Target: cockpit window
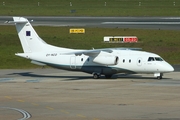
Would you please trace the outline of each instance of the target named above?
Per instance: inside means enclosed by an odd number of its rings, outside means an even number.
[[[154,57],[150,57],[149,56],[148,61],[155,61]]]
[[[158,61],[163,61],[163,59],[159,57],[155,57],[155,60]]]
[[[153,61],[163,61],[163,59],[159,57],[149,57],[148,60],[148,62]]]

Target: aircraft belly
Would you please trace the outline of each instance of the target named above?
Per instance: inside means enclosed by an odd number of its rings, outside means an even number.
[[[134,73],[134,72],[129,70],[115,67],[111,67],[101,66],[82,66],[81,69],[83,72],[90,73],[94,73],[94,72],[106,75],[110,75],[120,73]]]

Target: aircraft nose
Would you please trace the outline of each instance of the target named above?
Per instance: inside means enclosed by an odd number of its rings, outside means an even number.
[[[173,72],[174,70],[174,69],[170,64],[166,62],[161,62],[163,63],[159,64],[159,66],[157,65],[159,71],[164,72]]]
[[[174,69],[171,65],[167,63],[165,66],[167,72],[173,72],[174,70]]]
[[[170,64],[169,71],[172,72],[174,71],[174,69]]]

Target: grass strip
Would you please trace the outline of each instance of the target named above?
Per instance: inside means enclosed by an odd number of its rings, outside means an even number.
[[[4,1],[0,3],[0,15],[19,16],[180,16],[180,3],[176,0],[73,0],[69,1],[67,0],[37,0],[7,0],[9,1],[4,0]]]

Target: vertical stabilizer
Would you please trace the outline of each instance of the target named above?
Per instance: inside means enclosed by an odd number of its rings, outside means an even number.
[[[46,44],[47,46],[46,42],[41,39],[33,28],[30,23],[26,18],[20,17],[13,17],[15,25],[16,25],[16,27],[20,41],[23,48],[24,53],[39,52],[40,52],[44,49],[45,49]]]

